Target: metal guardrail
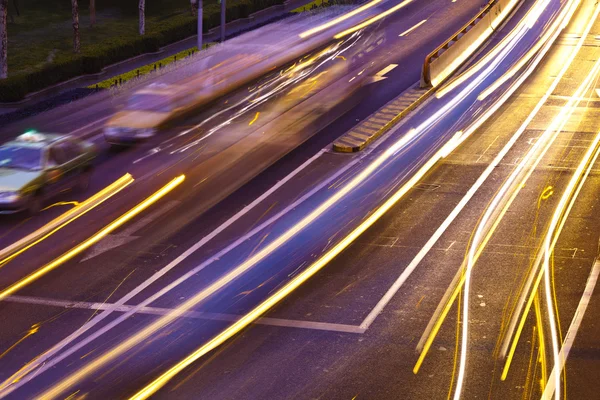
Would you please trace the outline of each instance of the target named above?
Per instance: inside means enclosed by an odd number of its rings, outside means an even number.
[[[431,63],[456,42],[474,26],[477,24],[489,13],[499,0],[490,0],[482,9],[478,14],[477,14],[459,30],[434,50],[426,56],[423,67],[421,82],[421,87],[431,87],[432,85],[430,73],[430,67]]]

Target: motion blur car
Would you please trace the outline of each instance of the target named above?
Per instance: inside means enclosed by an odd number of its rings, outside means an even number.
[[[32,213],[38,212],[43,206],[45,201],[63,191],[74,189],[86,190],[88,188],[96,151],[94,145],[67,135],[51,134],[44,134],[30,131],[0,146],[0,213],[6,214],[27,210]]]
[[[152,84],[135,92],[128,100],[123,109],[111,117],[104,129],[104,136],[107,142],[114,145],[129,145],[142,140],[147,139],[155,135],[158,129],[162,127],[178,113],[183,111],[183,107],[178,106],[181,90],[178,86],[172,85]]]

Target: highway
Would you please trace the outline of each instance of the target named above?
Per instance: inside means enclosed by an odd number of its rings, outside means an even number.
[[[10,398],[57,397],[119,398],[131,396],[173,367],[173,374],[150,389],[157,398],[343,398],[509,398],[551,396],[554,388],[567,397],[593,398],[595,382],[584,377],[597,352],[593,300],[586,315],[580,312],[594,289],[598,241],[596,172],[598,120],[596,113],[600,23],[595,20],[599,9],[592,1],[572,2],[526,0],[466,72],[467,79],[455,81],[362,153],[340,154],[331,152],[329,143],[418,81],[423,56],[467,21],[479,8],[481,1],[412,3],[357,38],[342,39],[312,52],[309,78],[295,80],[288,65],[248,87],[234,91],[175,128],[135,149],[113,152],[95,138],[102,150],[91,192],[97,191],[129,172],[136,181],[113,198],[1,267],[0,282],[5,289],[79,244],[163,186],[166,195],[102,241],[25,286],[2,296],[0,318],[8,323],[0,336],[0,395]],[[64,206],[56,206],[28,220],[16,214],[3,220],[1,244],[6,246],[62,213]],[[258,104],[247,103],[249,90],[276,87],[281,76],[290,84]],[[32,124],[51,127],[52,115],[41,115],[1,131],[4,136]],[[556,352],[571,349],[564,376]],[[239,330],[281,300],[281,304],[239,334]],[[349,67],[339,54],[363,54]],[[87,195],[67,193],[61,201],[82,201]],[[368,79],[389,65],[385,80]],[[378,42],[379,48],[364,57],[364,48]],[[581,324],[580,334],[573,339],[572,321]],[[527,286],[541,281],[540,292]],[[564,32],[557,28],[571,19]]]

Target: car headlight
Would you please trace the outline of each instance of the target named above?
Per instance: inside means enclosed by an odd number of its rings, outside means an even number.
[[[136,131],[135,137],[138,138],[148,138],[153,136],[155,132],[155,129],[151,128],[147,128],[145,129],[141,129]]]
[[[0,192],[0,201],[7,202],[15,202],[19,200],[20,196],[18,192]]]

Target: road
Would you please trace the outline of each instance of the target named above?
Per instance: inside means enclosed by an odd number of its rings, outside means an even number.
[[[186,173],[185,183],[147,219],[140,218],[138,229],[126,231],[125,240],[110,236],[105,242],[128,244],[89,258],[92,254],[85,254],[63,265],[38,282],[18,292],[20,296],[61,300],[70,303],[82,301],[103,303],[130,291],[167,263],[258,196],[263,190],[313,156],[315,152],[419,79],[420,62],[426,53],[471,17],[482,1],[463,2],[460,6],[440,2],[426,4],[410,4],[403,12],[386,21],[385,30],[393,40],[386,43],[386,51],[368,60],[376,62],[371,68],[370,75],[392,62],[400,66],[389,73],[386,80],[374,83],[349,96],[339,109],[316,112],[322,119],[310,120],[291,131],[288,137],[272,140],[283,127],[280,106],[283,102],[279,97],[261,110],[255,123],[256,113],[248,113],[226,131],[230,134],[212,135],[203,149],[189,154],[152,151],[166,144],[173,149],[185,149],[191,142],[205,138],[207,131],[194,132],[194,138],[173,137],[177,129],[167,133],[167,144],[160,138],[139,148],[115,154],[105,150],[96,169],[93,193],[127,172],[132,173],[137,183],[130,191],[75,222],[55,236],[3,267],[2,284],[6,287],[81,241],[180,173]],[[6,369],[1,376],[7,377],[26,362],[49,348],[87,320],[93,312],[76,308],[58,318],[55,307],[10,302],[1,311],[12,321],[11,328],[3,331],[2,347],[10,350],[2,355]],[[5,245],[42,225],[61,212],[61,207],[54,207],[32,219],[22,221],[18,216],[5,219],[2,240]],[[331,173],[331,162],[318,160],[321,166],[311,167],[303,185],[290,190],[286,186],[284,197],[291,200],[307,189],[316,177]],[[205,215],[206,210],[288,152],[318,132],[322,132],[242,189]],[[246,95],[245,88],[225,98],[222,105],[208,109],[179,127],[185,130]],[[214,250],[233,240],[240,233],[230,230],[194,255],[195,260],[201,259]],[[322,107],[327,97],[347,92],[349,84],[335,92],[331,85],[320,91],[310,107]],[[53,129],[52,122],[58,120],[50,114],[21,123],[22,127],[35,125],[41,129]],[[240,152],[230,142],[236,143],[256,131],[252,140],[253,152],[242,146],[247,157],[240,161],[234,157]],[[239,223],[251,227],[265,211],[276,212],[277,206],[264,211],[262,203]],[[425,19],[432,24],[424,33],[397,37]],[[190,269],[190,265],[181,264],[160,278],[166,281]],[[120,393],[133,390],[138,383],[128,382],[128,389],[115,384],[105,388]],[[63,128],[69,131],[81,126],[86,119],[85,113]],[[272,134],[269,141],[256,141],[260,128]],[[63,201],[82,200],[86,195],[66,194]],[[2,130],[6,138],[20,130],[12,126]],[[151,292],[164,283],[160,279],[146,290]],[[314,118],[314,109],[310,108],[302,111]],[[171,361],[180,357],[180,353],[168,355]],[[215,174],[214,167],[223,167],[223,173]],[[168,300],[168,304],[181,300],[179,296]],[[127,333],[128,329],[119,327],[119,335]],[[137,378],[141,384],[146,379],[144,373]],[[36,391],[39,386],[32,384],[26,388]],[[103,397],[102,391],[94,391],[94,396]],[[345,111],[345,116],[330,124]],[[292,122],[301,118],[293,114]],[[230,306],[217,304],[218,309]],[[198,157],[202,157],[204,162],[198,164]],[[30,313],[31,308],[42,313]]]
[[[538,44],[540,36],[558,26],[568,3],[549,1],[536,22],[521,30],[524,15],[541,3],[528,0],[492,42],[500,50],[514,32],[523,32],[501,57],[478,56],[484,66],[441,98],[434,98],[368,150],[351,156],[331,153],[325,145],[416,81],[419,65],[412,62],[418,42],[404,55],[383,56],[380,64],[412,65],[412,75],[402,68],[394,68],[387,78],[347,97],[363,100],[317,135],[297,141],[297,148],[253,179],[210,210],[199,189],[212,164],[193,170],[198,157],[147,153],[157,145],[105,157],[98,169],[108,174],[104,186],[124,172],[119,166],[139,165],[139,172],[152,170],[142,188],[126,193],[131,202],[112,201],[58,234],[62,244],[52,239],[3,267],[2,281],[6,285],[68,248],[178,173],[186,173],[185,181],[159,204],[103,242],[123,245],[84,253],[7,299],[0,309],[0,318],[11,323],[1,332],[3,381],[22,367],[20,380],[1,389],[10,398],[84,396],[92,398],[117,398],[131,395],[232,326],[255,307],[283,290],[345,243],[347,247],[265,316],[224,344],[182,369],[155,394],[155,398],[441,398],[453,396],[458,383],[463,398],[539,398],[553,384],[555,342],[566,342],[558,350],[570,353],[559,392],[571,398],[595,398],[597,382],[591,377],[597,352],[596,257],[600,236],[596,214],[598,171],[594,158],[600,126],[596,113],[600,23],[592,18],[599,10],[593,1],[584,1],[544,58],[530,60],[494,92],[482,100],[481,94],[515,65]],[[439,2],[412,8],[413,13],[385,24],[386,32],[403,32],[423,19],[452,31],[477,9]],[[502,347],[511,343],[521,315],[525,315],[515,354],[507,358]],[[266,113],[246,115],[229,133],[258,123]],[[438,320],[442,322],[427,352],[421,346]],[[541,290],[526,290],[529,277],[542,277]],[[28,231],[35,222],[25,222],[4,238]],[[148,165],[172,163],[167,177]],[[518,306],[534,298],[531,313],[520,314]],[[344,240],[364,224],[366,230],[351,243]],[[539,262],[546,248],[551,243],[551,263]],[[216,142],[206,146],[218,156],[224,153]],[[512,360],[505,381],[500,377],[508,359]],[[230,182],[219,175],[214,188]],[[172,148],[183,148],[191,142],[184,139]],[[456,131],[467,134],[458,146]],[[499,107],[489,119],[484,111]],[[458,292],[455,302],[443,301]],[[255,163],[269,154],[257,153]]]
[[[456,305],[452,307],[417,375],[412,372],[420,354],[415,349],[462,263],[480,218],[509,177],[591,71],[600,51],[594,40],[600,25],[594,22],[583,46],[554,90],[549,91],[593,12],[593,2],[584,4],[533,75],[489,121],[431,171],[412,191],[335,260],[259,322],[211,355],[185,370],[163,390],[161,397],[178,396],[189,397],[200,392],[210,398],[442,398],[453,394],[452,385],[458,363],[460,333]],[[533,310],[528,317],[506,381],[499,380],[505,360],[498,355],[510,318],[559,200],[582,157],[600,128],[597,116],[598,95],[588,90],[560,133],[506,213],[473,270],[469,346],[464,398],[540,398],[543,388],[539,384],[544,366],[539,356],[538,331],[542,325],[547,348],[552,345],[547,320],[538,326]],[[598,244],[598,166],[594,165],[558,239],[553,256],[559,321],[564,339],[595,268]],[[596,375],[598,343],[598,289],[596,285],[567,361],[564,395],[568,398],[594,399],[598,390]],[[377,318],[365,329],[365,319],[490,164],[491,165],[548,91],[549,97],[515,143],[458,217],[450,224]],[[550,376],[553,357],[548,349],[545,366]]]

